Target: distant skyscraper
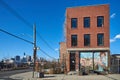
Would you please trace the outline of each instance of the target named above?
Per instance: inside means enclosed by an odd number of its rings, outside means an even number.
[[[24,51],[24,57],[26,55]]]
[[[29,56],[26,56],[27,60],[27,62],[31,62],[32,60],[31,61],[31,56],[27,55]]]
[[[15,62],[20,62],[20,56],[16,55],[18,56],[15,56]]]
[[[25,52],[24,55],[21,61],[23,62],[21,63],[27,63],[27,60]]]

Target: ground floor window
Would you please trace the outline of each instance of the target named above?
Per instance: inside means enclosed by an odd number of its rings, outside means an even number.
[[[80,57],[80,68],[84,67],[85,68],[89,68],[89,70],[102,71],[104,71],[108,66],[108,52],[81,52],[79,53]]]

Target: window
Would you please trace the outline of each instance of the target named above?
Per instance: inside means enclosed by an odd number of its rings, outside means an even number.
[[[89,28],[90,26],[90,17],[84,17],[84,26],[85,28]]]
[[[71,46],[77,46],[77,35],[71,35]]]
[[[72,29],[77,28],[77,18],[71,18],[71,28],[74,28]]]
[[[90,46],[90,34],[84,34],[84,46]]]
[[[97,34],[97,45],[99,46],[103,46],[104,44],[104,34]]]
[[[104,24],[104,16],[97,16],[97,27],[102,27]]]

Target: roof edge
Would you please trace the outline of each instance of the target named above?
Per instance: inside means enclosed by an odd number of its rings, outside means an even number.
[[[91,5],[79,6],[67,7],[66,9],[72,8],[76,8],[87,7],[99,6],[108,5],[109,6],[111,4],[107,3],[105,4],[97,4]]]

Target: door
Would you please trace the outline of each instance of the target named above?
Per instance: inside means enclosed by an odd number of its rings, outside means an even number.
[[[74,52],[70,53],[70,71],[75,71],[75,52],[73,53]]]

